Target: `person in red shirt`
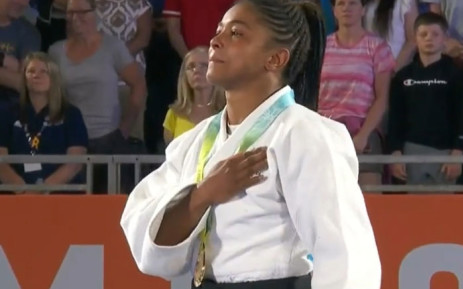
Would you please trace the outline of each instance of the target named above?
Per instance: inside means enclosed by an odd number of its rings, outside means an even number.
[[[166,0],[163,14],[166,19],[168,34],[171,44],[182,59],[188,51],[198,46],[209,46],[210,41],[214,35],[218,24],[227,10],[234,4],[234,0]]]

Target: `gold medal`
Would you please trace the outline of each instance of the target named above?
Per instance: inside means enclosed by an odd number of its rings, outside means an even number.
[[[194,286],[198,288],[201,284],[204,278],[206,269],[205,262],[205,248],[204,244],[200,244],[200,249],[197,260],[194,273]]]

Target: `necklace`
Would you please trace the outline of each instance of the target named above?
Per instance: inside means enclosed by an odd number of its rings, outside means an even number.
[[[205,104],[201,104],[193,103],[194,105],[195,106],[199,108],[202,108],[211,106],[213,102],[214,97],[213,96],[212,92],[211,91],[209,98],[209,102],[208,102]]]
[[[204,104],[195,104],[197,103],[193,104],[197,107],[201,108],[210,106],[212,103],[212,98],[208,103]]]

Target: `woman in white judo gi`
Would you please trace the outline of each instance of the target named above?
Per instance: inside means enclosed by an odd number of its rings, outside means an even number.
[[[342,289],[379,289],[381,270],[373,233],[366,210],[362,193],[357,183],[358,163],[354,147],[345,126],[315,114],[324,44],[321,14],[314,4],[289,0],[241,0],[225,14],[211,43],[207,76],[210,82],[225,88],[227,104],[223,112],[200,123],[193,129],[172,142],[167,149],[165,163],[139,183],[129,197],[121,222],[133,255],[142,272],[167,279],[173,278],[191,270],[194,275],[192,287],[234,289],[248,288],[259,289],[285,288]],[[314,258],[313,265],[306,257],[310,252]]]

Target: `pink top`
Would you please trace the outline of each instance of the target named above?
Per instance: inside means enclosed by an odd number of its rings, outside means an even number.
[[[353,116],[365,118],[375,98],[375,90],[374,86],[375,74],[385,72],[393,71],[396,62],[386,41],[372,34],[367,33],[357,44],[351,47],[345,47],[338,43],[336,33],[328,36],[321,77],[319,101],[319,113],[327,117],[334,119],[338,119],[345,116]]]

